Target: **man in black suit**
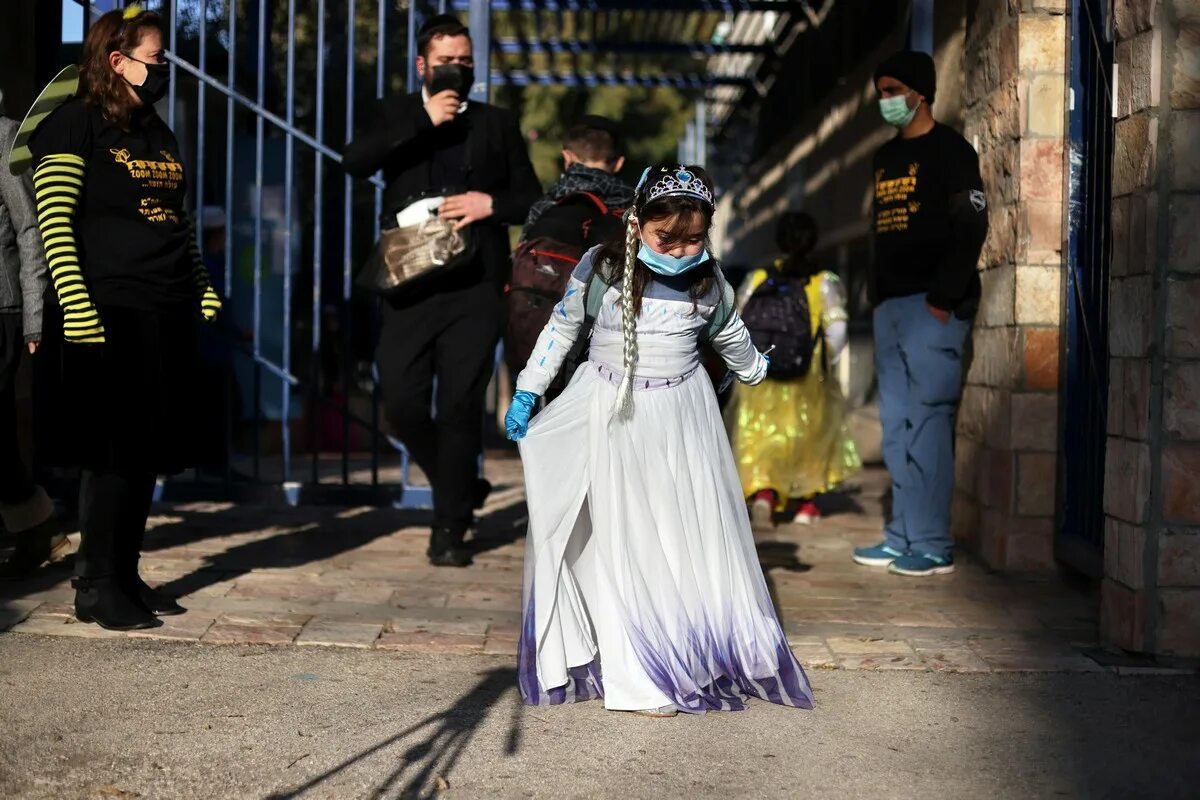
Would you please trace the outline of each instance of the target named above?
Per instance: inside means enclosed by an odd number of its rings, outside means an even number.
[[[470,229],[477,247],[471,263],[423,281],[384,303],[377,359],[387,418],[433,486],[434,522],[428,555],[435,565],[466,566],[471,558],[462,545],[475,509],[481,506],[491,486],[477,477],[486,389],[492,374],[495,347],[503,328],[502,293],[510,268],[508,225],[521,224],[541,191],[515,117],[505,110],[466,98],[474,77],[470,32],[451,14],[432,17],[419,31],[417,69],[424,83],[421,92],[382,100],[344,152],[344,168],[353,176],[365,178],[382,169],[386,184],[384,225],[418,196],[445,195],[440,215]],[[429,94],[435,75],[459,87]],[[431,414],[436,377],[436,415]]]

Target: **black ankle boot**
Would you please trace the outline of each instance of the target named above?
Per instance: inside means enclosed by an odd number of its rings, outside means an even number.
[[[76,578],[71,583],[76,590],[75,603],[75,617],[81,622],[93,622],[106,629],[122,631],[160,627],[161,621],[126,594],[117,581],[111,578]]]
[[[122,587],[126,593],[145,609],[156,616],[172,616],[186,613],[187,609],[182,606],[172,597],[146,584],[135,571],[132,576],[122,581]]]
[[[471,553],[463,546],[462,540],[466,531],[456,531],[447,527],[436,527],[432,530],[427,555],[432,565],[439,566],[465,567],[472,563]]]

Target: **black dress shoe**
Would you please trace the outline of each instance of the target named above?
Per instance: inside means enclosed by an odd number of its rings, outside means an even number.
[[[163,625],[161,621],[126,594],[113,578],[100,578],[96,579],[76,578],[71,583],[76,590],[75,603],[75,616],[78,621],[95,623],[106,629],[124,631],[153,628]]]
[[[427,555],[432,565],[439,566],[465,567],[471,564],[472,558],[469,550],[463,546],[463,537],[466,531],[455,531],[449,528],[441,527],[432,529]]]

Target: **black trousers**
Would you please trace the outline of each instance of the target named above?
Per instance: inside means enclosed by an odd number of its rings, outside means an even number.
[[[486,389],[493,373],[495,349],[500,336],[503,315],[500,294],[493,285],[486,283],[459,290],[444,291],[398,309],[384,304],[381,334],[376,356],[387,417],[393,429],[430,480],[433,489],[435,526],[464,532],[471,523],[477,474],[477,459],[481,451]]]
[[[25,502],[33,496],[35,489],[29,471],[21,459],[17,431],[16,398],[16,381],[22,355],[26,348],[23,338],[21,314],[0,313],[0,505],[16,505]]]
[[[76,563],[76,572],[79,577],[92,579],[109,578],[124,580],[133,576],[136,572],[157,477],[153,473],[83,470],[81,477],[80,508],[81,541]]]

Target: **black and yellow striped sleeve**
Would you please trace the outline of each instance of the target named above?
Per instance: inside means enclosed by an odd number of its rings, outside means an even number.
[[[194,228],[189,238],[189,247],[193,263],[192,280],[200,301],[201,313],[205,320],[211,322],[215,320],[222,307],[221,301],[211,283],[211,279],[203,263],[202,256],[196,241]]]
[[[38,221],[52,281],[64,314],[63,331],[65,341],[80,343],[104,343],[104,327],[88,292],[80,261],[74,231],[74,218],[82,193],[84,177],[84,162],[80,155],[61,153],[48,155],[40,159],[33,177],[37,205]]]

